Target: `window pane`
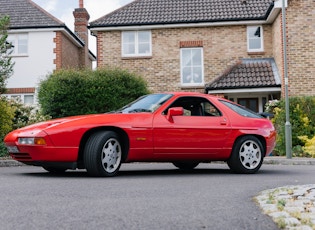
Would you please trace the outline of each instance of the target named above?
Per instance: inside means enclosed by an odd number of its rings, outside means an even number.
[[[24,98],[24,104],[33,104],[34,102],[34,96],[32,95],[25,95]]]
[[[248,34],[250,38],[254,38],[255,37],[259,38],[261,37],[260,30],[260,26],[256,26],[258,27],[252,27],[248,28]]]
[[[194,66],[197,65],[201,65],[201,58],[202,58],[201,54],[201,50],[199,49],[195,49],[193,50],[192,51],[192,62]]]
[[[135,43],[135,32],[123,32],[123,43]]]
[[[19,35],[18,38],[18,53],[20,54],[24,54],[28,52],[28,39],[27,35]]]
[[[183,79],[183,83],[193,83],[193,81],[192,72],[190,67],[184,67],[182,70]]]
[[[201,67],[194,67],[193,70],[193,82],[196,83],[202,83],[202,77],[201,79],[202,74],[202,70]]]
[[[138,50],[139,54],[149,54],[150,52],[150,44],[148,43],[141,43],[143,44],[139,44],[139,52]]]
[[[126,54],[135,54],[135,48],[134,44],[126,43],[128,44],[124,44],[123,47],[123,53]]]
[[[259,39],[249,39],[249,49],[261,49],[261,40]]]
[[[13,54],[14,53],[15,41],[11,39],[7,39],[7,42],[10,44],[8,46],[11,48],[7,50],[7,54]]]
[[[138,37],[139,43],[143,43],[143,42],[145,43],[149,43],[150,41],[150,32],[146,31],[141,31],[139,32],[138,33]]]
[[[191,50],[189,49],[184,49],[186,50],[182,50],[182,65],[185,66],[191,66]]]

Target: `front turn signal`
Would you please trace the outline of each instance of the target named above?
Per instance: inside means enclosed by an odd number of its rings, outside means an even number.
[[[34,137],[34,144],[37,145],[46,145],[46,142],[44,138],[40,137],[36,137],[35,139]]]

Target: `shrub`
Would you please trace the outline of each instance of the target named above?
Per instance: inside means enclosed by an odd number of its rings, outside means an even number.
[[[6,105],[9,112],[9,115],[6,122],[1,122],[0,120],[0,125],[3,124],[7,124],[6,128],[2,129],[3,126],[0,126],[0,129],[4,131],[2,132],[1,133],[0,154],[0,158],[7,155],[7,151],[2,140],[6,134],[12,130],[26,126],[31,124],[50,119],[52,117],[42,115],[41,111],[31,106],[26,105],[22,104],[19,100],[5,100]],[[1,117],[6,113],[0,113],[0,117]],[[2,112],[1,101],[0,103],[0,109]]]
[[[296,156],[309,156],[311,153],[307,153],[304,147],[308,139],[312,139],[315,134],[315,97],[292,97],[288,100],[290,101],[289,110],[290,120],[292,132],[292,144],[293,154]],[[284,99],[275,103],[274,101],[267,103],[266,110],[268,107],[268,112],[272,112],[274,115],[273,122],[277,131],[277,142],[274,153],[276,155],[285,155],[285,124],[286,120],[285,107],[285,101]]]
[[[314,158],[315,158],[315,136],[310,139],[306,136],[300,136],[299,138],[305,142],[305,144],[302,148],[303,152],[304,153],[308,156],[310,156]]]
[[[43,115],[40,109],[37,108],[33,106],[23,104],[20,100],[10,100],[10,105],[12,109],[13,107],[14,112],[14,116],[12,120],[13,122],[12,126],[12,130],[16,129],[39,122],[44,121],[51,119],[51,117],[47,115]]]
[[[141,78],[136,75],[120,69],[99,69],[95,71],[87,70],[83,71],[67,70],[58,71],[49,76],[40,83],[38,95],[39,102],[43,110],[44,114],[50,115],[54,118],[83,114],[103,113],[119,109],[124,105],[149,92],[146,86],[146,82]]]
[[[14,111],[11,107],[9,103],[5,98],[1,97],[0,98],[0,112],[1,110],[0,117],[0,136],[3,137],[10,131],[12,130],[12,120],[14,116]]]
[[[1,110],[0,117],[0,157],[5,156],[7,153],[6,149],[4,145],[3,140],[4,136],[10,131],[11,131],[13,122],[12,121],[12,120],[14,116],[14,111],[6,99],[2,97],[0,97],[0,112]]]

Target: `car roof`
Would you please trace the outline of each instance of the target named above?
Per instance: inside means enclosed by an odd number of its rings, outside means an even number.
[[[189,92],[179,91],[175,91],[173,92],[164,92],[167,94],[173,94],[175,96],[205,96],[215,98],[220,98],[218,97],[213,95],[197,92]]]

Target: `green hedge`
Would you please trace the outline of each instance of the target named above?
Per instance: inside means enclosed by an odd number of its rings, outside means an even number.
[[[3,141],[4,136],[10,131],[12,130],[12,127],[14,115],[14,111],[11,107],[9,103],[5,98],[0,96],[0,139],[0,157],[7,155],[7,152],[5,147]]]
[[[315,131],[315,97],[312,97],[290,97],[289,100],[290,116],[290,120],[292,131],[292,148],[293,156],[302,156],[315,157],[315,153],[310,146],[314,143]],[[285,107],[285,100],[283,99],[279,101],[268,102],[270,103],[267,106],[267,111],[273,113],[274,117],[272,120],[274,124],[278,134],[276,147],[274,153],[276,155],[286,155],[285,150],[285,124],[286,120]]]
[[[143,95],[149,93],[145,82],[142,78],[124,70],[116,69],[99,69],[95,71],[89,70],[82,71],[70,70],[63,70],[55,72],[40,83],[38,94],[39,104],[40,104],[44,114],[50,115],[54,118],[58,118],[68,116],[84,114],[104,113],[115,110]]]

